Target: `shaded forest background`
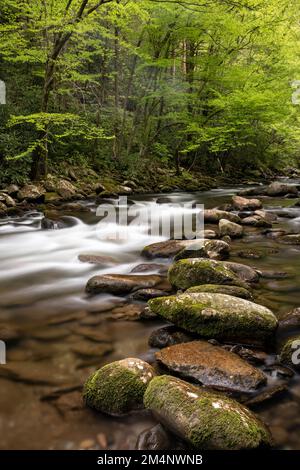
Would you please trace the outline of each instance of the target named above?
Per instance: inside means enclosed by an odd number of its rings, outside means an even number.
[[[128,178],[148,174],[165,167],[174,169],[174,174],[196,170],[211,176],[218,174],[252,175],[297,164],[300,160],[299,106],[292,103],[292,95],[297,100],[297,91],[292,82],[300,77],[300,46],[299,1],[275,0],[208,1],[196,0],[175,1],[171,0],[45,0],[38,2],[27,0],[0,0],[0,78],[7,83],[7,104],[0,107],[0,180],[2,184],[45,178],[47,172],[58,171],[66,165],[92,169],[97,172],[117,172]]]

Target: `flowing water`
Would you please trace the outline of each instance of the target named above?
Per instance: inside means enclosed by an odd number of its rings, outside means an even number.
[[[65,215],[61,213],[65,228],[54,230],[41,229],[42,212],[31,212],[20,218],[0,219],[0,327],[5,328],[7,336],[7,366],[0,364],[0,449],[77,449],[87,445],[86,440],[94,441],[93,447],[98,449],[104,433],[109,448],[116,449],[134,448],[138,433],[154,424],[154,420],[146,410],[122,419],[111,418],[84,408],[80,400],[80,387],[91,371],[108,362],[130,356],[152,361],[153,353],[147,344],[150,333],[164,324],[159,321],[138,321],[118,315],[121,307],[126,307],[128,299],[108,295],[88,296],[84,290],[87,280],[95,274],[112,273],[129,273],[136,265],[147,262],[139,255],[144,246],[166,238],[149,235],[147,226],[130,225],[127,239],[113,240],[116,227],[113,223],[99,224],[94,201],[81,203],[86,211]],[[244,239],[232,243],[231,260],[251,265],[261,270],[283,271],[288,274],[282,279],[262,279],[256,290],[256,298],[263,304],[271,308],[279,318],[286,312],[300,305],[300,247],[284,245],[263,235],[262,229],[248,229]],[[280,448],[300,449],[300,381],[295,377],[289,381],[289,392],[256,410],[270,426]],[[210,208],[230,201],[231,196],[243,188],[235,187],[195,193],[176,193],[165,195],[130,196],[130,200],[146,210],[158,199],[164,198],[163,207],[167,214],[183,211],[177,204],[192,202],[203,204]],[[264,199],[264,207],[269,211],[284,210],[274,227],[298,233],[300,228],[300,208],[291,208],[294,199]],[[91,331],[104,335],[105,355],[95,357],[82,355],[78,349],[95,345],[90,336]],[[83,254],[97,254],[113,258],[106,267],[82,262],[77,257]],[[262,259],[241,259],[237,253],[250,250],[262,252]],[[281,382],[274,373],[268,380]],[[153,261],[166,264],[167,260]]]

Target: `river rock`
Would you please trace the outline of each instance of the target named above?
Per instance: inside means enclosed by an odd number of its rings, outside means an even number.
[[[300,234],[286,234],[288,235],[284,235],[279,238],[279,241],[282,243],[290,245],[300,245]]]
[[[231,270],[238,278],[247,283],[249,283],[258,282],[260,277],[258,271],[249,266],[239,263],[232,262],[228,261],[223,261],[223,265]]]
[[[231,269],[224,264],[225,262],[201,258],[190,258],[188,259],[180,260],[174,263],[169,269],[168,276],[170,283],[175,287],[179,289],[187,289],[187,288],[204,284],[235,285],[245,287],[245,285],[236,275]]]
[[[203,385],[221,390],[227,390],[237,392],[245,392],[250,393],[266,382],[266,376],[258,369],[249,364],[234,353],[228,351],[218,346],[215,346],[205,341],[197,341],[180,344],[165,348],[155,354],[157,361],[182,378],[190,379]]]
[[[243,197],[254,196],[260,196],[264,195],[266,191],[265,187],[261,186],[259,187],[248,188],[243,190],[242,190],[237,193],[238,195]]]
[[[109,256],[103,255],[84,254],[80,254],[78,257],[79,261],[82,262],[91,264],[95,264],[103,266],[107,266],[116,264],[117,260],[114,258]]]
[[[263,210],[256,210],[254,213],[254,215],[256,215],[260,217],[269,223],[271,223],[271,224],[276,221],[278,217],[277,216],[274,212],[267,211]]]
[[[142,432],[138,437],[136,446],[136,450],[154,450],[152,451],[172,449],[172,437],[166,431],[161,424],[158,424]]]
[[[223,260],[229,257],[230,248],[229,244],[222,240],[208,240],[198,249],[191,249],[187,247],[182,250],[175,256],[175,260],[200,257],[201,258],[207,258],[219,260]],[[202,245],[201,241],[199,245]]]
[[[279,328],[284,330],[291,329],[295,329],[300,328],[300,308],[298,307],[289,312],[282,317],[279,321]]]
[[[289,195],[287,194],[297,195],[298,193],[297,187],[294,185],[284,183],[280,182],[273,182],[268,186],[266,190],[266,194],[271,197],[282,196]]]
[[[243,227],[235,223],[225,219],[221,219],[219,222],[219,233],[221,237],[225,236],[229,236],[232,238],[241,238],[243,235]]]
[[[169,295],[169,293],[163,291],[158,289],[148,288],[150,289],[140,289],[132,293],[130,296],[133,300],[140,301],[146,301],[153,298],[165,296]]]
[[[156,271],[160,274],[166,274],[168,270],[168,265],[161,264],[157,263],[152,263],[148,264],[144,263],[136,266],[131,270],[131,273],[136,273],[151,272]]]
[[[55,192],[65,200],[73,198],[76,194],[77,191],[74,185],[70,182],[66,180],[62,179],[56,183],[56,187]]]
[[[128,358],[108,364],[98,370],[89,377],[84,386],[83,395],[85,404],[90,407],[107,414],[114,416],[121,416],[135,410],[143,407],[143,397],[146,389],[149,383],[155,374],[154,370],[148,363],[136,358]]]
[[[281,349],[279,358],[282,363],[287,365],[297,370],[300,370],[300,335],[293,337],[286,341]]]
[[[33,185],[31,184],[32,185],[27,185],[20,189],[17,194],[17,198],[21,201],[26,200],[30,202],[42,202],[44,201],[45,189],[40,186]]]
[[[0,200],[0,215],[5,215],[7,213],[7,209],[6,205],[2,202]]]
[[[242,225],[248,226],[259,227],[263,227],[270,228],[272,227],[272,223],[269,222],[263,218],[258,215],[254,215],[242,219]]]
[[[176,434],[197,449],[202,450],[227,450],[250,449],[256,448],[262,445],[270,445],[271,441],[270,433],[264,424],[251,412],[247,408],[233,400],[219,393],[208,391],[171,376],[164,375],[155,378],[151,381],[145,393],[144,400],[145,407],[150,409],[156,418]]]
[[[3,192],[4,192],[13,197],[17,196],[17,194],[20,188],[16,185],[14,184],[12,184],[4,188]]]
[[[0,201],[6,205],[8,207],[15,207],[16,205],[16,203],[13,198],[9,195],[3,192],[1,192],[0,195]]]
[[[186,292],[193,293],[201,293],[205,292],[210,293],[217,293],[230,295],[248,300],[252,300],[253,297],[250,291],[242,287],[226,285],[203,284],[205,285],[202,285],[189,288]]]
[[[245,211],[250,210],[250,211],[259,209],[262,207],[262,203],[260,200],[256,199],[248,199],[237,195],[232,197],[233,206],[235,210]]]
[[[274,314],[267,308],[247,300],[223,294],[199,293],[185,293],[179,295],[153,299],[148,302],[151,311],[181,328],[189,332],[197,334],[205,338],[213,338],[222,340],[235,341],[243,343],[259,345],[273,338],[278,323]]]
[[[208,209],[204,210],[204,222],[207,223],[217,224],[222,219],[228,220],[234,223],[240,223],[241,220],[237,215],[230,212],[224,211],[217,209]]]
[[[172,325],[170,325],[153,331],[150,336],[148,342],[149,346],[155,348],[159,348],[159,349],[178,344],[192,341],[195,338],[190,334]]]
[[[66,227],[66,225],[63,221],[57,220],[53,220],[49,218],[45,217],[41,220],[41,228],[45,230],[53,230],[62,229]]]
[[[202,248],[205,241],[203,240],[168,240],[166,241],[154,243],[145,247],[142,251],[141,255],[150,258],[171,258],[184,249],[188,249],[192,251],[193,247],[195,251],[197,251]]]
[[[106,274],[92,277],[88,282],[86,286],[86,292],[93,294],[108,293],[116,295],[125,295],[130,293],[133,291],[144,288],[152,288],[157,286],[163,282],[163,277],[156,275],[137,275],[115,274]]]

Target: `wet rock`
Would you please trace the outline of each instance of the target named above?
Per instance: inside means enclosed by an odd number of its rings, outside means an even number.
[[[141,255],[150,258],[172,258],[182,250],[187,249],[193,250],[192,249],[198,250],[202,248],[204,240],[168,240],[166,241],[154,243],[145,247],[142,251]]]
[[[144,288],[149,288],[158,287],[163,281],[161,276],[155,275],[136,275],[114,274],[106,274],[92,277],[88,282],[86,286],[86,292],[93,294],[108,293],[116,295],[123,295],[131,293],[132,291]]]
[[[81,410],[84,408],[81,394],[79,391],[74,391],[69,393],[61,395],[54,403],[55,407],[62,413],[64,414],[72,411],[76,411]]]
[[[138,409],[143,407],[143,397],[148,384],[155,375],[154,369],[148,363],[136,358],[129,358],[111,363],[101,368],[90,376],[84,386],[83,395],[84,401],[86,405],[104,413],[114,416],[121,416],[133,410]]]
[[[98,342],[110,342],[110,340],[106,332],[101,330],[100,328],[91,327],[85,326],[81,326],[77,325],[73,327],[72,326],[72,331],[77,334],[93,341]]]
[[[250,259],[260,259],[263,257],[262,253],[256,251],[248,250],[242,250],[244,251],[240,251],[236,254],[241,258]]]
[[[232,238],[241,238],[243,235],[243,227],[235,223],[228,220],[222,219],[219,222],[219,233],[221,237],[225,236],[229,236]]]
[[[272,229],[268,230],[267,228],[267,230],[263,232],[267,237],[267,238],[274,239],[279,239],[286,234],[286,231],[282,229]]]
[[[51,365],[47,362],[39,361],[40,362],[18,361],[16,362],[10,361],[4,366],[0,366],[0,376],[14,381],[37,385],[59,385],[74,381],[73,376],[66,376],[66,374],[58,368]]]
[[[204,222],[207,223],[213,223],[217,224],[222,219],[224,219],[232,222],[237,224],[240,223],[241,219],[236,215],[230,212],[223,211],[218,209],[208,209],[204,210]]]
[[[56,188],[55,190],[59,196],[66,200],[69,199],[73,198],[76,194],[77,191],[74,185],[70,182],[66,180],[62,179],[56,183]]]
[[[187,333],[183,330],[171,325],[172,326],[167,326],[153,331],[150,336],[148,342],[149,346],[155,348],[159,348],[159,349],[178,344],[189,342],[194,339],[193,335]]]
[[[300,245],[300,234],[287,234],[289,235],[284,235],[279,238],[279,241],[282,243],[290,245]]]
[[[250,210],[250,211],[259,209],[262,207],[262,203],[260,200],[256,199],[248,199],[237,195],[232,197],[233,205],[234,209],[242,211],[247,210],[245,211]]]
[[[224,345],[223,348],[228,350],[231,352],[233,352],[252,364],[261,365],[266,363],[268,356],[264,351],[246,348],[240,345]]]
[[[66,225],[64,222],[57,220],[52,220],[46,217],[44,217],[41,222],[41,228],[44,229],[49,230],[53,230],[62,229],[66,227]]]
[[[191,250],[190,246],[185,248],[175,255],[175,260],[183,259],[200,257],[201,258],[207,258],[219,260],[223,260],[229,257],[230,248],[229,244],[222,240],[207,240],[202,243],[200,241],[200,245],[197,250],[193,245]]]
[[[223,285],[206,284],[202,285],[189,288],[186,292],[191,293],[201,293],[205,292],[210,293],[217,293],[230,295],[248,300],[251,300],[253,297],[250,291],[242,287]]]
[[[4,203],[7,207],[15,207],[16,205],[16,203],[13,198],[9,195],[3,192],[0,192],[0,202]]]
[[[254,283],[259,281],[260,274],[259,276],[259,274],[256,270],[249,266],[239,263],[224,261],[226,262],[223,262],[224,266],[228,268],[240,279],[248,283]]]
[[[21,201],[26,200],[30,202],[37,202],[41,203],[44,202],[45,189],[43,187],[34,185],[27,185],[18,191],[17,196],[18,200]]]
[[[78,257],[79,261],[84,263],[95,264],[103,266],[107,266],[116,264],[117,262],[118,261],[114,258],[109,256],[104,255],[84,254],[80,254]]]
[[[166,296],[170,294],[161,290],[150,288],[148,289],[142,289],[138,290],[129,296],[131,298],[134,300],[139,301],[146,301],[153,298]]]
[[[272,223],[269,222],[260,216],[258,215],[254,215],[242,219],[242,225],[248,226],[259,227],[263,227],[270,228],[272,227]]]
[[[252,398],[248,399],[245,403],[246,405],[250,407],[254,407],[258,405],[264,404],[274,398],[283,395],[288,390],[288,386],[284,384],[285,385],[276,385],[267,389],[267,390],[260,392],[259,394]]]
[[[142,432],[138,437],[136,446],[136,450],[167,450],[172,448],[172,438],[165,430],[161,425],[162,424],[158,424]]]
[[[131,271],[131,273],[140,273],[147,272],[156,271],[160,274],[164,274],[167,273],[168,269],[168,266],[163,264],[153,263],[149,263],[151,264],[140,264],[134,267]]]
[[[37,339],[43,341],[56,341],[65,338],[70,335],[70,331],[66,328],[56,327],[50,326],[52,327],[46,326],[48,327],[38,329],[31,331],[30,336],[35,339]]]
[[[279,320],[279,328],[282,330],[295,329],[300,328],[300,308],[298,307],[287,313]]]
[[[293,370],[288,367],[276,363],[274,364],[267,365],[264,367],[264,371],[265,371],[271,375],[273,379],[291,378],[295,375],[294,374]]]
[[[212,338],[231,341],[236,341],[249,344],[260,344],[273,338],[275,332],[278,324],[275,316],[270,310],[265,307],[243,299],[223,294],[197,293],[186,293],[175,296],[153,299],[148,302],[150,309],[156,314],[189,332],[198,334],[205,338]]]
[[[261,278],[266,279],[284,279],[290,276],[288,274],[287,272],[279,271],[257,270]]]
[[[197,238],[200,239],[200,238],[205,239],[214,239],[218,236],[217,235],[216,231],[215,231],[211,229],[206,229],[201,232],[198,234],[197,232]]]
[[[243,197],[252,196],[260,196],[265,194],[265,188],[263,187],[256,187],[252,188],[249,188],[238,192],[238,195]]]
[[[284,196],[288,194],[297,195],[298,193],[297,187],[293,185],[279,182],[273,182],[267,187],[266,192],[267,195],[273,197],[280,196]]]
[[[160,363],[183,378],[191,379],[203,385],[222,390],[226,390],[238,392],[245,392],[249,393],[266,383],[266,377],[262,372],[246,362],[237,355],[218,346],[215,346],[205,341],[198,340],[165,348],[155,354],[156,360]]]
[[[237,402],[218,393],[205,390],[173,377],[164,375],[153,379],[146,390],[144,398],[145,407],[151,410],[155,417],[180,437],[197,449],[229,450],[248,449],[256,448],[262,445],[270,445],[271,437],[267,428],[258,418],[245,407]]]
[[[89,212],[90,210],[89,208],[82,204],[77,202],[70,202],[63,204],[61,207],[61,209],[67,212]]]
[[[280,352],[280,354],[279,358],[280,362],[289,366],[293,368],[293,369],[300,370],[300,336],[296,336],[292,338],[291,338],[285,342]]]
[[[151,311],[149,307],[145,307],[142,311],[140,315],[140,319],[143,320],[156,320],[158,318],[156,314],[155,313]]]
[[[185,289],[204,284],[235,285],[245,287],[245,285],[230,268],[225,265],[224,262],[214,260],[197,258],[191,258],[189,259],[179,260],[170,267],[168,274],[169,282],[175,287],[179,289]]]
[[[7,209],[6,205],[2,202],[0,202],[0,214],[1,216],[6,215],[7,211]]]
[[[277,220],[277,216],[275,213],[266,211],[264,210],[256,210],[254,213],[254,215],[256,215],[260,217],[269,223],[271,223],[271,224]]]

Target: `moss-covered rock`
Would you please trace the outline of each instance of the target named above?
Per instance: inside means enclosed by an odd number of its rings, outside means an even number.
[[[280,353],[280,362],[284,363],[297,370],[300,370],[300,335],[296,336],[295,336],[284,343]]]
[[[154,377],[155,373],[153,369],[148,363],[136,358],[128,358],[123,360],[117,361],[106,365],[91,375],[84,385],[83,396],[85,404],[90,407],[107,414],[115,416],[121,416],[133,410],[143,407],[143,397],[150,380]]]
[[[145,407],[150,409],[158,420],[172,431],[197,449],[215,449],[226,450],[253,449],[263,445],[270,445],[271,437],[267,428],[257,417],[244,406],[231,399],[220,394],[202,389],[174,377],[164,375],[155,378],[151,381],[146,391],[144,398]]]
[[[189,288],[186,292],[193,293],[201,293],[205,292],[210,293],[217,293],[230,295],[248,300],[252,300],[253,297],[250,291],[245,288],[236,286],[221,285],[209,284],[206,284],[202,285]]]
[[[187,259],[183,259],[176,262],[169,268],[168,277],[171,284],[178,289],[185,289],[203,284],[234,285],[242,287],[247,287],[244,282],[239,279],[233,271],[222,262],[219,261],[201,258],[191,258]]]
[[[148,302],[151,311],[169,321],[189,332],[198,334],[203,337],[208,338],[213,338],[231,341],[233,340],[249,344],[260,344],[272,338],[277,327],[277,319],[269,309],[265,307],[243,299],[223,294],[199,293],[186,293],[179,295],[153,299]]]

